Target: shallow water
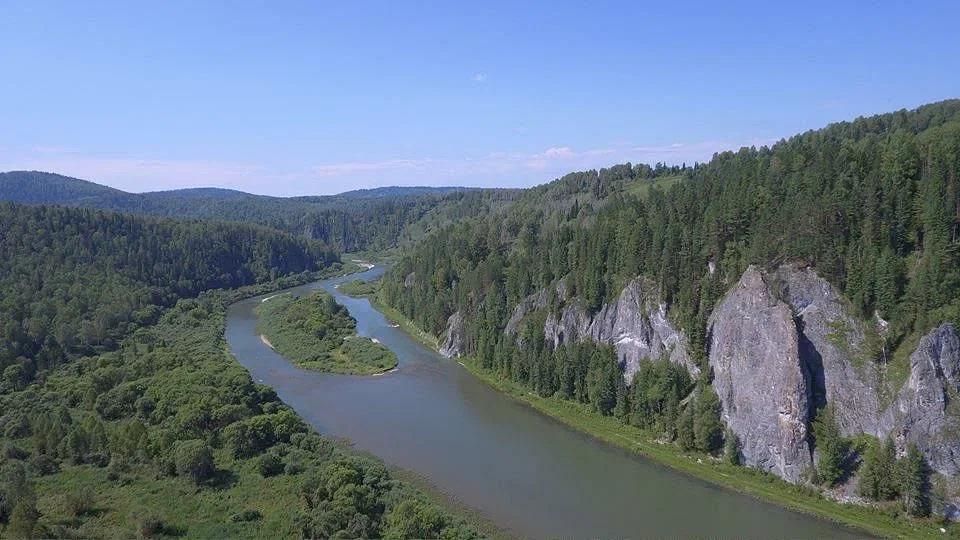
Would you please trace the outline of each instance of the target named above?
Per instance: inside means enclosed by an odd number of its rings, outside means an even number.
[[[509,532],[526,537],[605,538],[693,537],[732,538],[854,538],[860,535],[835,524],[790,511],[694,479],[595,440],[542,415],[482,383],[454,361],[441,357],[394,327],[367,300],[345,297],[333,286],[354,279],[374,279],[384,272],[380,266],[364,273],[335,278],[290,289],[299,294],[323,287],[351,311],[361,335],[375,338],[398,354],[398,370],[376,377],[333,375],[298,369],[261,342],[253,309],[266,295],[246,300],[230,306],[225,334],[231,351],[257,381],[273,387],[281,398],[323,434],[349,439],[359,448],[371,452],[390,464],[417,472],[439,488]]]

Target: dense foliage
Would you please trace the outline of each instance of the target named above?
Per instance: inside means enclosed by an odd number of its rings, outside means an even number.
[[[469,529],[409,488],[393,479],[381,463],[355,454],[311,431],[269,388],[255,384],[245,370],[228,355],[223,338],[224,306],[233,296],[219,293],[179,302],[153,326],[137,330],[119,349],[62,366],[49,373],[44,382],[0,394],[0,536],[81,537],[126,537],[188,534],[197,537],[405,537],[412,532],[421,537],[471,536]]]
[[[352,318],[346,308],[335,301],[332,295],[322,291],[316,291],[297,299],[290,294],[274,296],[264,300],[257,308],[259,319],[258,327],[270,345],[287,358],[304,368],[343,374],[371,374],[384,372],[398,365],[396,355],[388,348],[356,333],[356,320]]]
[[[85,181],[54,174],[32,171],[12,171],[0,174],[0,199],[31,204],[57,204],[165,217],[209,219],[253,223],[316,239],[341,251],[382,250],[414,238],[442,224],[487,213],[511,200],[517,192],[509,190],[470,190],[465,188],[395,187],[353,191],[338,195],[283,198],[253,195],[227,189],[201,188],[133,194]]]
[[[322,245],[272,230],[250,226],[197,222],[177,222],[80,209],[34,207],[0,203],[0,375],[0,390],[21,389],[39,373],[71,357],[99,352],[114,347],[129,331],[156,321],[162,307],[173,305],[180,298],[194,296],[206,289],[236,287],[274,279],[282,275],[321,269],[337,261],[337,256]]]

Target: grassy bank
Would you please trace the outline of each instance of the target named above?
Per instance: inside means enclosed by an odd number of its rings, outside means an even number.
[[[475,376],[496,389],[548,416],[604,442],[630,451],[681,472],[789,509],[823,518],[879,536],[895,538],[933,538],[956,537],[958,531],[956,526],[951,527],[947,534],[941,533],[939,521],[910,519],[870,507],[838,503],[825,498],[813,488],[791,484],[771,475],[751,468],[734,466],[703,454],[682,452],[675,444],[659,442],[642,430],[622,423],[615,418],[601,415],[579,403],[552,397],[542,397],[515,383],[481,367],[474,358],[460,358],[460,363]],[[438,346],[437,338],[419,328],[395,309],[375,303],[376,307],[421,343],[436,350]]]
[[[375,296],[369,297],[371,304],[378,310],[382,312],[391,323],[395,324],[418,342],[434,350],[439,349],[439,341],[437,337],[421,329],[397,310],[384,304]]]

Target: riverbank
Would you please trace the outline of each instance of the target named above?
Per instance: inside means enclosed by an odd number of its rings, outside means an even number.
[[[387,318],[392,323],[396,325],[408,335],[423,345],[435,351],[439,350],[439,341],[437,337],[421,329],[408,319],[399,311],[380,302],[376,295],[371,295],[367,297],[371,304]]]
[[[636,454],[693,477],[799,512],[817,516],[876,536],[896,538],[944,538],[939,522],[932,520],[911,520],[875,508],[838,503],[825,498],[813,488],[788,483],[774,476],[750,468],[734,466],[703,454],[685,453],[673,444],[659,442],[640,429],[623,424],[614,418],[602,416],[579,404],[565,400],[541,397],[516,384],[480,367],[474,358],[461,358],[459,363],[472,374],[488,385],[529,406],[540,413],[599,440]],[[436,351],[439,347],[438,339],[418,327],[398,311],[376,301],[375,295],[369,299],[373,305],[414,339]]]

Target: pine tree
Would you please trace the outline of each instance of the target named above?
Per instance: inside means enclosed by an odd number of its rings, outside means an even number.
[[[695,446],[701,452],[714,453],[721,448],[722,442],[723,427],[720,418],[720,403],[711,385],[703,385],[698,392],[695,402],[696,410],[694,421]]]
[[[829,488],[839,480],[843,473],[842,466],[847,450],[847,445],[842,436],[837,423],[833,405],[829,404],[819,410],[813,424],[813,431],[818,460],[816,466],[818,481]]]
[[[7,528],[7,533],[12,538],[33,538],[40,515],[36,506],[36,499],[31,496],[20,499],[13,510]]]
[[[897,462],[899,490],[904,510],[914,516],[921,517],[929,515],[930,511],[928,468],[923,456],[915,445],[910,444],[906,456]]]
[[[696,446],[694,431],[694,423],[693,404],[687,403],[680,414],[677,421],[677,442],[681,449],[685,451],[693,450]]]
[[[740,465],[740,446],[739,439],[732,429],[728,427],[725,431],[724,436],[724,457],[727,462],[732,465]]]
[[[861,467],[858,490],[861,495],[877,501],[885,501],[893,499],[897,494],[897,487],[895,450],[892,439],[888,439],[884,442],[871,441],[865,453]]]

